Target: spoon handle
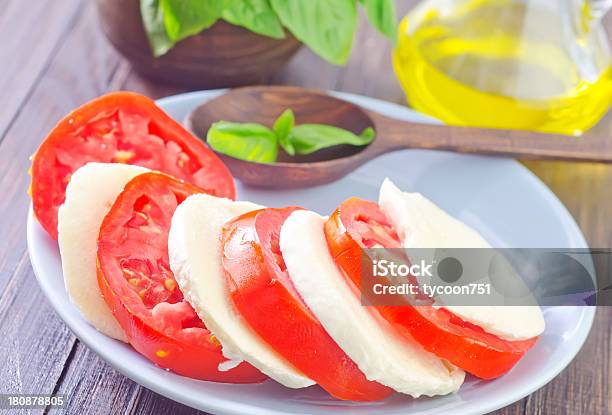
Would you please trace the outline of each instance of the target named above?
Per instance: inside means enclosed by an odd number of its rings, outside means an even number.
[[[463,153],[484,154],[525,159],[540,159],[599,162],[612,163],[612,138],[592,135],[577,137],[538,133],[523,131],[435,125],[409,122],[394,119],[371,111],[367,113],[375,123],[378,138],[372,144],[372,156],[396,150],[410,148],[445,150]]]

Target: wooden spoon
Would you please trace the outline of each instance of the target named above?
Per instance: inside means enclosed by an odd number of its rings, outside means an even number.
[[[514,130],[504,130],[432,125],[397,120],[360,107],[322,92],[297,87],[277,86],[259,86],[234,89],[199,106],[187,117],[186,124],[191,131],[204,140],[211,124],[220,120],[235,122],[255,122],[271,127],[276,119],[285,109],[290,108],[295,112],[297,124],[310,123],[328,124],[343,128],[358,134],[366,127],[371,126],[376,130],[376,139],[367,147],[339,146],[316,152],[309,156],[291,157],[281,151],[278,162],[271,164],[254,163],[219,154],[234,175],[245,184],[270,188],[288,188],[312,186],[330,182],[342,177],[374,157],[394,150],[416,148],[534,159],[550,159],[580,161],[612,162],[612,139],[590,137],[589,139]]]

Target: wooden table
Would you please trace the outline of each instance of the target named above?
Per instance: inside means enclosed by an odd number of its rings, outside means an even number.
[[[0,0],[0,135],[0,393],[63,393],[68,395],[70,414],[101,413],[192,413],[196,411],[151,392],[119,374],[81,343],[54,313],[37,285],[27,254],[25,234],[29,157],[55,122],[75,107],[107,91],[125,89],[142,92],[156,98],[183,91],[176,88],[155,84],[138,76],[107,42],[99,29],[93,2],[84,0]],[[550,383],[527,398],[497,412],[501,414],[604,414],[612,412],[612,345],[611,340],[612,306],[598,309],[596,320],[587,343],[571,365]],[[350,63],[344,68],[334,67],[323,62],[307,50],[303,50],[273,82],[352,92],[396,102],[403,102],[403,96],[390,67],[388,44],[370,28],[362,27]],[[592,247],[612,247],[612,166],[550,162],[530,162],[526,165],[555,192],[574,216]],[[596,127],[612,134],[612,116]],[[408,3],[400,0],[400,9],[407,9]]]

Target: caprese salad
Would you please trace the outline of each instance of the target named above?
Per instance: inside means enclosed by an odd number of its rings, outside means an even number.
[[[230,173],[214,153],[148,99],[133,93],[120,92],[103,96],[72,112],[54,128],[33,157],[31,189],[35,216],[51,237],[58,240],[66,289],[72,302],[90,324],[106,335],[126,343],[160,367],[188,377],[216,382],[255,383],[270,378],[292,389],[317,384],[338,400],[379,401],[397,392],[415,397],[441,395],[458,391],[467,373],[485,379],[497,378],[512,369],[544,330],[544,321],[539,307],[448,306],[420,305],[385,306],[363,305],[360,299],[360,259],[364,248],[490,247],[476,231],[441,210],[421,194],[403,192],[387,179],[382,185],[378,203],[355,198],[344,201],[328,218],[296,206],[272,208],[234,199],[236,190]]]

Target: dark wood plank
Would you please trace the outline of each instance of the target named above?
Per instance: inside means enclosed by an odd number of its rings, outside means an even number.
[[[28,157],[53,125],[72,108],[102,93],[117,69],[118,57],[95,28],[97,23],[93,8],[89,6],[81,10],[76,23],[66,35],[42,78],[35,84],[23,107],[7,132],[0,146],[2,176],[0,182],[4,197],[0,202],[0,233],[7,248],[0,250],[0,330],[0,375],[2,379],[2,392],[51,393],[58,388],[78,391],[71,398],[80,405],[81,400],[91,395],[73,381],[76,368],[89,373],[89,360],[81,356],[83,348],[75,347],[75,338],[50,307],[38,287],[25,252],[25,215],[29,201],[25,191],[28,185]],[[119,384],[125,379],[116,373],[114,378],[109,375],[99,380]],[[73,358],[75,365],[65,366]],[[119,399],[123,391],[112,399]]]
[[[531,161],[523,163],[547,184],[566,206],[575,219],[582,230],[590,246],[594,248],[604,248],[612,246],[612,232],[610,228],[612,201],[612,167],[600,164],[586,163],[540,162]]]
[[[154,99],[156,99],[171,95],[187,92],[188,89],[154,81],[139,75],[133,71],[130,71],[120,89],[134,91],[142,93]]]
[[[549,384],[530,396],[526,406],[527,413],[543,414],[548,413],[603,414],[612,412],[612,397],[610,387],[612,383],[612,345],[611,341],[612,307],[599,307],[590,336],[572,364]],[[612,167],[588,163],[536,162],[525,162],[525,165],[546,183],[561,200],[572,214],[583,232],[589,245],[594,248],[604,248],[612,246],[612,233],[610,229],[610,213],[612,209]],[[596,128],[600,130],[612,130],[612,118],[609,114]]]
[[[600,307],[597,312],[595,323],[588,340],[578,355],[566,370],[565,370],[545,387],[532,394],[527,402],[525,409],[527,414],[612,414],[612,398],[611,394],[612,376],[612,346],[610,336],[610,329],[612,325],[612,307]]]
[[[317,56],[304,46],[289,63],[272,78],[271,84],[280,84],[297,85],[312,88],[325,90],[336,89],[343,70],[342,68],[329,64]]]
[[[393,72],[392,63],[392,44],[385,39],[373,26],[367,24],[363,13],[361,13],[361,22],[359,31],[354,41],[354,48],[348,63],[343,72],[335,89],[367,96],[397,103],[405,102],[404,94]],[[398,1],[398,15],[403,16],[412,5],[413,1]]]
[[[141,392],[130,411],[130,415],[168,414],[179,415],[205,415],[205,413],[186,406],[164,397],[144,388],[143,387]]]
[[[129,379],[118,373],[102,360],[93,352],[81,343],[77,342],[74,347],[72,358],[67,362],[67,366],[55,392],[66,396],[69,412],[76,414],[108,414],[129,413],[134,403],[141,391],[141,387]],[[63,413],[61,409],[49,411],[53,413]]]
[[[38,288],[28,258],[23,255],[0,300],[0,366],[0,379],[2,379],[2,393],[52,393],[65,365],[74,343],[74,336],[53,311]]]
[[[92,6],[88,5],[82,12],[55,55],[44,76],[32,91],[19,114],[6,133],[0,145],[0,154],[2,158],[0,165],[0,187],[4,196],[0,199],[0,234],[7,249],[0,250],[0,293],[26,247],[25,234],[25,222],[27,210],[30,200],[26,192],[30,179],[27,172],[30,164],[29,158],[54,124],[72,109],[105,91],[109,81],[116,69],[119,59],[98,30],[91,30],[97,26],[96,16]]]
[[[58,45],[79,14],[82,0],[38,0],[34,3],[27,1],[6,1],[1,4],[0,23],[0,38],[2,42],[0,49],[0,62],[2,62],[2,71],[0,71],[0,89],[2,93],[2,111],[0,111],[0,139],[16,115],[32,88],[45,70]]]

